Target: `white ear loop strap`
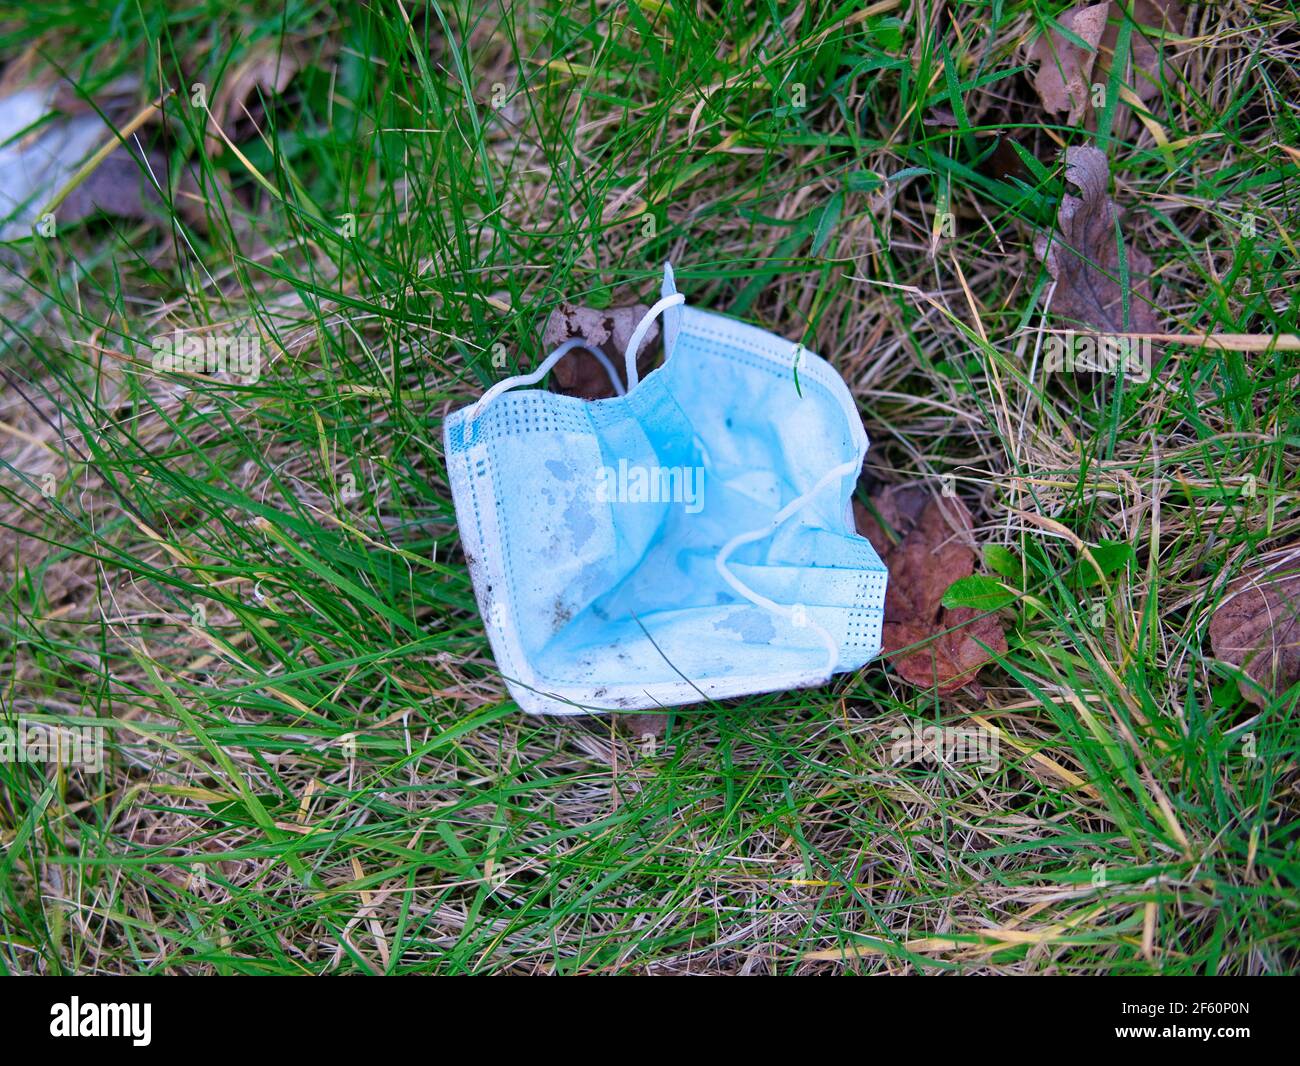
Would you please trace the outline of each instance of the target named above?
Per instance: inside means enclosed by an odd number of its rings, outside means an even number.
[[[815,631],[826,647],[828,655],[825,676],[830,677],[838,660],[839,650],[833,637],[828,630],[807,618],[797,619],[795,608],[779,604],[757,593],[738,579],[727,566],[727,561],[732,553],[741,546],[771,536],[779,526],[813,500],[827,485],[838,479],[857,473],[860,464],[852,460],[831,469],[809,490],[779,510],[768,525],[733,537],[720,550],[715,561],[717,571],[733,590],[750,602],[797,625],[802,625]]]
[[[537,369],[527,374],[508,377],[490,387],[480,399],[466,409],[465,415],[466,427],[498,396],[508,390],[523,385],[530,385],[538,382],[566,355],[577,348],[584,348],[591,352],[607,373],[617,394],[624,395],[625,391],[612,363],[601,349],[588,343],[580,338],[574,338],[565,342],[552,351]]]
[[[636,363],[636,356],[644,339],[655,319],[666,309],[685,303],[685,296],[680,293],[674,293],[658,300],[641,319],[628,342],[625,353],[625,367],[629,390],[638,384],[639,378]]]
[[[467,432],[475,419],[493,400],[506,391],[522,385],[530,385],[538,382],[568,353],[579,347],[589,350],[607,373],[618,396],[624,396],[626,392],[610,360],[601,349],[578,337],[565,342],[552,351],[537,369],[527,374],[509,377],[490,387],[478,401],[466,408],[465,419]],[[661,299],[651,307],[636,326],[627,346],[625,354],[628,388],[636,387],[639,380],[636,367],[636,354],[655,318],[668,308],[684,303],[685,297],[678,292]]]

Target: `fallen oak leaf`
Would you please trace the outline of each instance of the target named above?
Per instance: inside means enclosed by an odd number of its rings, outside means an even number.
[[[998,131],[992,150],[977,164],[976,169],[985,176],[997,181],[1008,181],[1017,180],[1028,184],[1032,177],[1031,172],[1012,140]]]
[[[916,686],[926,689],[937,688],[938,695],[947,696],[964,687],[970,687],[978,696],[981,691],[975,678],[982,666],[994,659],[993,653],[1005,654],[1008,649],[1002,627],[995,615],[981,613],[972,608],[943,608],[935,624],[922,626],[905,623],[886,624],[883,637],[886,654],[899,675]]]
[[[650,309],[644,304],[618,306],[600,310],[565,302],[551,313],[543,332],[543,349],[548,352],[571,339],[580,339],[592,348],[576,348],[558,362],[552,370],[553,387],[556,392],[589,400],[613,397],[626,387],[625,349],[637,325]],[[637,354],[638,377],[643,377],[653,365],[658,353],[659,323],[653,322]],[[594,353],[597,349],[609,364],[607,368]],[[618,389],[611,379],[611,371],[617,376]]]
[[[295,76],[306,66],[309,57],[304,42],[295,38],[267,38],[251,46],[226,74],[208,101],[203,82],[194,83],[190,98],[178,97],[179,107],[204,107],[208,110],[204,149],[206,157],[216,161],[228,150],[239,156],[238,145],[263,134],[262,127],[272,98],[283,96]],[[199,232],[233,239],[242,253],[256,258],[268,248],[265,226],[260,224],[260,207],[250,188],[235,188],[234,181],[244,170],[232,176],[219,167],[205,167],[192,160],[182,164],[176,185],[175,204],[179,215]]]
[[[1032,82],[1045,110],[1054,114],[1067,112],[1067,125],[1075,126],[1086,110],[1090,96],[1093,70],[1107,25],[1111,4],[1107,2],[1068,10],[1059,16],[1058,23],[1088,45],[1087,49],[1080,47],[1055,30],[1041,34],[1030,48],[1027,62],[1040,64]]]
[[[614,716],[616,723],[624,735],[647,746],[652,746],[665,736],[670,716],[666,713],[639,713],[635,714],[618,714]]]
[[[247,139],[249,122],[254,133],[262,121],[264,101],[283,94],[296,74],[305,64],[306,54],[299,42],[289,39],[267,38],[253,46],[219,87],[210,104],[209,113],[214,124],[236,143]],[[216,132],[209,132],[207,147],[209,156],[217,156],[225,149],[225,142]]]
[[[1117,225],[1118,209],[1107,193],[1109,167],[1106,155],[1096,148],[1079,146],[1067,149],[1065,182],[1080,189],[1081,197],[1065,193],[1058,209],[1057,233],[1039,235],[1033,249],[1057,284],[1052,299],[1052,311],[1075,327],[1111,335],[1127,333],[1163,333],[1151,303],[1149,282],[1150,258],[1124,244]],[[1127,289],[1120,283],[1125,272],[1129,275]]]
[[[165,180],[162,157],[157,153],[119,145],[101,155],[104,147],[113,143],[114,129],[86,103],[65,114],[57,104],[59,85],[36,82],[0,94],[0,240],[12,240],[31,235],[32,227],[44,212],[51,212],[59,225],[78,222],[99,211],[112,216],[142,220],[155,217],[160,201],[149,172],[159,181]],[[105,89],[104,105],[120,113],[122,97],[129,93],[129,84],[122,78]],[[75,181],[56,206],[51,198]],[[135,125],[147,121],[151,111],[140,112]],[[5,79],[6,88],[17,79]]]
[[[890,505],[878,508],[901,537],[899,544],[888,551],[890,579],[887,591],[885,624],[918,620],[933,621],[944,593],[950,584],[973,573],[975,556],[969,545],[972,521],[966,507],[955,497],[936,500],[922,486],[909,487],[904,506],[897,509],[902,521],[893,520]],[[919,510],[914,503],[917,488],[923,496]]]
[[[884,486],[870,496],[870,510],[855,498],[854,508],[857,531],[871,542],[882,559],[897,546],[908,532],[915,527],[932,494],[919,483],[895,486]]]
[[[136,148],[126,149],[116,148],[64,199],[56,213],[65,221],[85,219],[97,211],[113,217],[138,220],[147,220],[161,215],[161,199],[153,182],[166,182],[165,159],[158,153],[148,149],[142,159]]]
[[[1067,113],[1067,124],[1075,127],[1087,112],[1094,86],[1107,86],[1122,22],[1129,17],[1121,4],[1112,2],[1071,8],[1058,17],[1058,24],[1089,46],[1085,50],[1054,28],[1037,36],[1026,56],[1027,63],[1039,65],[1032,81],[1045,110],[1052,114]],[[1161,94],[1161,71],[1166,63],[1159,37],[1146,31],[1173,31],[1184,6],[1173,0],[1138,0],[1132,6],[1133,26],[1129,36],[1128,65],[1121,83],[1143,104],[1148,104]],[[1132,126],[1131,112],[1113,132],[1119,135]],[[1088,128],[1095,128],[1095,112],[1105,105],[1099,105],[1088,117]]]
[[[1276,696],[1300,679],[1300,552],[1293,547],[1281,560],[1270,567],[1254,567],[1231,583],[1224,599],[1215,609],[1209,624],[1209,637],[1215,657],[1241,669],[1249,680],[1239,679],[1238,686],[1244,698],[1257,707],[1265,707],[1269,695]]]
[[[943,595],[954,582],[973,575],[976,557],[972,544],[973,519],[957,497],[938,499],[920,485],[889,487],[871,499],[875,515],[856,500],[854,506],[857,530],[873,544],[889,571],[882,634],[883,651],[899,675],[912,684],[947,696],[966,686],[978,691],[976,676],[982,666],[1009,649],[997,615],[965,607],[943,607]]]
[[[1161,94],[1165,70],[1172,67],[1176,55],[1165,58],[1161,34],[1185,23],[1185,5],[1176,0],[1137,0],[1132,4],[1127,63],[1121,74],[1118,104],[1125,104],[1114,112],[1110,135],[1121,140],[1131,138],[1140,121],[1161,141],[1161,127],[1153,118],[1140,115],[1140,110],[1151,111],[1151,106]],[[1096,70],[1098,80],[1109,86],[1111,68],[1115,59],[1122,21],[1129,18],[1121,4],[1112,2],[1110,18],[1100,46],[1101,51]]]
[[[1159,37],[1148,35],[1143,28],[1151,28],[1162,32],[1174,30],[1182,25],[1184,20],[1178,18],[1184,5],[1177,0],[1137,0],[1133,5],[1134,26],[1130,38],[1130,58],[1133,76],[1126,80],[1141,102],[1148,103],[1161,94],[1161,68],[1164,61],[1163,50]],[[1105,67],[1108,71],[1119,32],[1119,18],[1123,17],[1122,11],[1118,11],[1109,24],[1101,43]],[[1118,9],[1119,5],[1112,3],[1112,8]]]

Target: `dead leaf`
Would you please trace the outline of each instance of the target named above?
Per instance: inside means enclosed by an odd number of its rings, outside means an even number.
[[[578,338],[602,351],[616,373],[622,386],[626,386],[625,349],[636,326],[650,308],[641,304],[620,306],[599,310],[564,302],[552,313],[543,332],[543,349],[548,352],[568,340]],[[591,352],[578,347],[559,361],[552,371],[555,391],[589,400],[612,397],[617,394],[607,371]],[[659,325],[656,321],[651,326],[637,356],[638,376],[643,377],[653,366],[658,353]]]
[[[1079,189],[1082,196],[1064,195],[1058,210],[1058,232],[1040,236],[1035,242],[1035,251],[1057,283],[1050,306],[1055,314],[1072,325],[1106,334],[1163,332],[1152,306],[1149,285],[1150,260],[1146,255],[1123,244],[1117,225],[1118,210],[1107,194],[1109,170],[1106,154],[1092,147],[1067,148],[1065,181]],[[1127,322],[1124,316],[1124,292],[1120,283],[1120,249],[1124,249],[1129,277]]]
[[[149,205],[161,203],[156,187],[134,153],[119,148],[111,154],[63,201],[58,213],[64,221],[85,218],[97,210],[119,218],[144,219],[151,217]],[[146,153],[150,170],[159,183],[166,180],[161,156],[151,151]]]
[[[68,115],[58,107],[59,86],[51,82],[16,88],[0,98],[0,240],[13,240],[31,235],[34,223],[87,159],[113,138],[112,128],[85,103]],[[156,189],[133,151],[118,146],[95,167],[54,211],[56,226],[77,222],[100,210],[117,217],[141,219],[150,217],[152,205],[159,201]],[[161,156],[146,151],[150,171],[159,182],[166,181]],[[128,93],[120,82],[109,88],[119,98]]]
[[[958,121],[950,108],[941,105],[930,108],[926,113],[923,119],[923,125],[946,129],[955,129],[959,127]]]
[[[1091,50],[1084,50],[1054,30],[1040,36],[1031,47],[1028,58],[1030,63],[1040,64],[1033,83],[1045,110],[1054,114],[1067,111],[1067,125],[1075,126],[1084,113],[1089,102],[1093,71],[1112,5],[1108,2],[1069,10],[1061,14],[1057,21],[1089,45]]]
[[[1132,74],[1124,80],[1144,103],[1149,103],[1160,95],[1161,68],[1164,61],[1162,39],[1143,31],[1152,29],[1164,32],[1180,32],[1185,22],[1185,5],[1175,0],[1136,0],[1133,6],[1134,26],[1130,38],[1130,57]],[[1119,24],[1117,16],[1111,22],[1101,44],[1108,72],[1119,30]]]
[[[615,714],[615,721],[625,735],[637,741],[645,741],[648,737],[656,741],[665,737],[669,718],[667,713],[644,713],[640,714]]]
[[[915,526],[933,494],[923,486],[916,483],[897,486],[884,486],[871,493],[871,503],[876,515],[855,499],[854,503],[857,532],[870,540],[883,561],[887,552],[891,552],[905,534]]]
[[[883,651],[901,677],[913,684],[948,696],[966,685],[977,690],[977,671],[994,657],[988,649],[1004,654],[1009,649],[998,617],[969,608],[944,608],[940,600],[953,582],[974,572],[976,557],[972,539],[973,519],[958,498],[938,498],[921,485],[888,487],[871,499],[887,530],[859,501],[854,503],[857,531],[871,541],[889,570],[882,635]]]
[[[996,142],[993,150],[978,167],[979,172],[994,180],[1005,181],[1017,180],[1028,183],[1032,180],[1032,174],[1015,148],[1011,140],[999,132],[996,136]]]
[[[211,119],[237,145],[259,129],[265,114],[264,101],[283,94],[306,60],[306,53],[300,43],[289,39],[267,38],[253,46],[245,56],[224,79],[211,100],[209,108]],[[225,149],[224,141],[211,130],[207,142],[208,155],[215,156]]]
[[[1086,115],[1088,128],[1096,128],[1095,111],[1089,111],[1092,84],[1107,85],[1122,20],[1126,18],[1122,5],[1113,2],[1070,8],[1056,20],[1090,46],[1089,50],[1082,49],[1053,29],[1039,36],[1028,51],[1027,62],[1039,65],[1032,81],[1045,110],[1053,114],[1067,113],[1066,123],[1074,127]],[[1153,31],[1176,32],[1185,20],[1184,5],[1174,0],[1139,0],[1131,6],[1134,24],[1130,35],[1129,63],[1122,82],[1146,105],[1160,95],[1161,71],[1167,64],[1160,38]],[[1112,131],[1124,136],[1131,127],[1133,117],[1127,108]]]
[[[214,159],[226,151],[226,138],[238,146],[263,133],[267,106],[274,97],[282,96],[310,57],[302,40],[287,38],[267,38],[253,45],[227,73],[209,101],[209,124],[205,141],[206,156]],[[182,165],[176,185],[175,203],[182,218],[202,234],[230,234],[244,254],[256,257],[267,248],[265,226],[259,224],[261,208],[251,187],[234,188],[231,175],[190,161]],[[176,101],[180,107],[189,108],[189,97],[183,96]]]
[[[1300,679],[1300,552],[1291,549],[1281,561],[1267,568],[1254,567],[1229,585],[1225,598],[1214,611],[1208,628],[1211,646],[1216,657],[1241,669],[1259,688],[1240,679],[1239,687],[1245,699],[1259,708],[1266,705],[1268,694],[1278,695]]]

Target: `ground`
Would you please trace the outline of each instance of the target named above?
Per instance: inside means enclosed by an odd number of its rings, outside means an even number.
[[[1207,634],[1231,582],[1257,566],[1287,564],[1297,538],[1297,355],[1275,339],[1297,331],[1297,18],[1292,4],[1175,4],[1173,29],[1136,29],[1115,4],[1119,40],[1163,45],[1142,120],[1121,93],[1075,119],[1045,110],[1026,60],[1035,39],[1060,27],[1061,4],[622,3],[286,5],[153,9],[92,2],[13,9],[0,20],[6,91],[33,79],[59,85],[58,121],[101,111],[159,184],[154,195],[68,218],[68,201],[4,236],[0,397],[0,709],[5,721],[99,729],[102,766],[0,763],[0,967],[29,973],[1274,973],[1295,971],[1300,937],[1296,686],[1247,694]],[[952,695],[906,680],[881,658],[822,687],[677,710],[655,720],[528,718],[510,703],[485,638],[446,483],[441,421],[505,374],[537,366],[546,317],[562,301],[599,308],[653,299],[665,259],[692,303],[746,319],[826,356],[851,388],[871,441],[859,499],[909,483],[960,499],[971,512],[980,565],[1009,594],[995,610],[1010,649]],[[1064,148],[1103,150],[1125,245],[1152,262],[1148,295],[1163,332],[1147,375],[1053,371],[1042,358],[1060,290],[1035,251],[1066,194]],[[157,367],[158,339],[256,337],[257,372],[196,377]],[[986,758],[934,757],[934,736],[973,738]],[[1083,565],[1085,547],[1107,554],[1104,579]],[[1203,340],[1209,334],[1246,335],[1238,350]]]

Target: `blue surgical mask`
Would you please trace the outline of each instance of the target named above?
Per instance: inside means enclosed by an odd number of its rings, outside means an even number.
[[[508,391],[539,382],[580,340],[560,345],[534,372],[494,384],[478,401],[447,418],[443,440],[460,533],[479,606],[498,667],[514,700],[526,712],[563,714],[650,709],[824,684],[834,673],[856,670],[879,652],[887,572],[870,543],[855,532],[851,499],[868,443],[853,398],[834,368],[801,346],[725,316],[685,306],[668,266],[660,299],[639,323],[623,355],[629,387],[624,394],[605,352],[598,353],[621,395],[593,402],[540,390]],[[653,320],[663,315],[665,362],[638,382],[635,355]]]

